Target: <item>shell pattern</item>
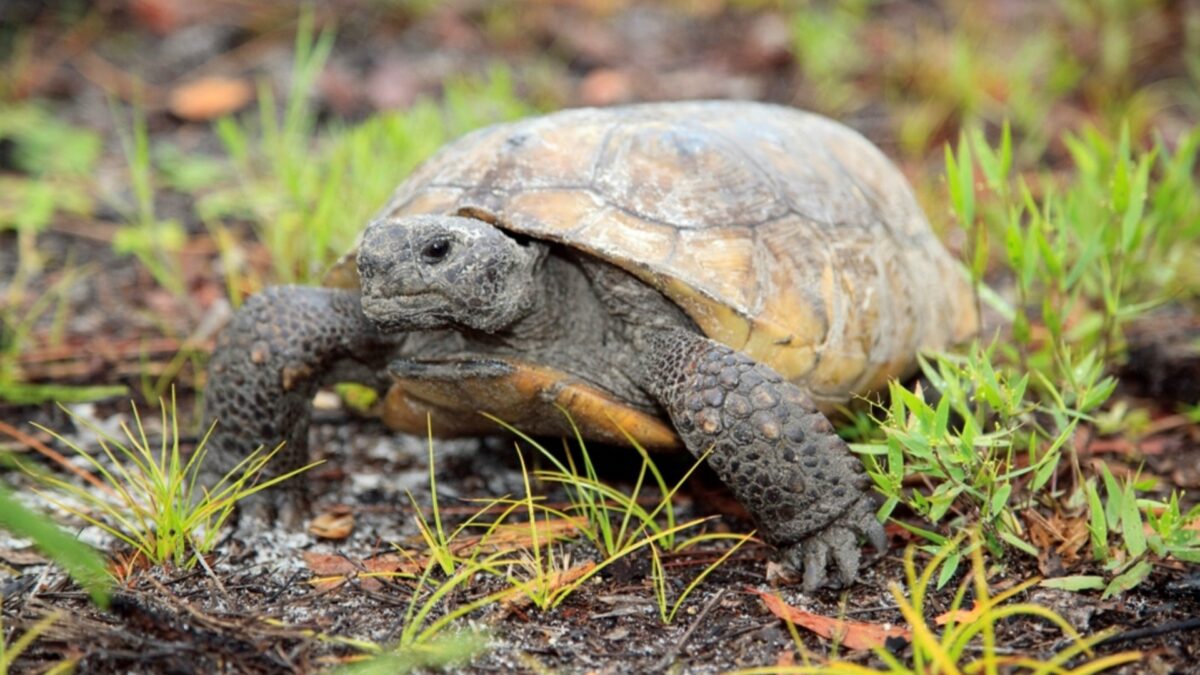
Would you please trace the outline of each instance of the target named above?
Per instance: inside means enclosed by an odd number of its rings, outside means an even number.
[[[766,363],[809,392],[825,410],[855,393],[875,389],[911,370],[918,350],[943,348],[970,336],[978,327],[974,298],[963,272],[935,236],[902,175],[875,146],[849,128],[821,116],[768,104],[711,101],[570,110],[481,129],[443,148],[400,186],[379,217],[426,213],[472,214],[518,233],[575,247],[629,271],[677,302],[707,335]],[[336,285],[354,284],[353,251],[341,260],[332,277]]]

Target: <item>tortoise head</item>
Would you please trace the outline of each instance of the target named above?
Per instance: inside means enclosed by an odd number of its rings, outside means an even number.
[[[362,308],[367,317],[382,330],[431,329],[460,326],[488,332],[500,331],[532,312],[542,282],[536,278],[547,250],[544,244],[515,237],[489,223],[474,218],[440,215],[422,215],[380,219],[369,224],[362,238],[356,261],[361,283]]]

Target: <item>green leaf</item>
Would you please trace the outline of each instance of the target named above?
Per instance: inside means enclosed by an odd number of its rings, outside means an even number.
[[[1076,592],[1086,590],[1099,590],[1105,587],[1103,577],[1096,575],[1075,575],[1046,579],[1040,582],[1040,586],[1047,588]]]
[[[1033,545],[1014,534],[1014,533],[1004,530],[999,533],[1000,538],[1013,547],[1035,558],[1038,556],[1038,551]]]
[[[1115,213],[1123,213],[1128,209],[1131,198],[1131,191],[1129,173],[1129,128],[1127,122],[1122,125],[1117,155],[1109,190],[1112,208]]]
[[[943,588],[953,577],[961,563],[961,550],[955,550],[946,557],[940,569],[936,585],[938,589]]]
[[[1101,464],[1101,474],[1104,482],[1107,499],[1104,512],[1109,530],[1117,530],[1122,511],[1123,491],[1106,464]]]
[[[107,608],[109,593],[109,579],[103,558],[94,550],[63,531],[46,518],[28,509],[9,494],[8,489],[0,485],[0,527],[19,537],[32,539],[36,547],[63,567],[71,577],[83,586],[97,605]]]
[[[1095,409],[1107,401],[1115,390],[1118,384],[1118,380],[1112,376],[1108,376],[1096,386],[1088,390],[1079,404],[1079,411],[1085,413]]]
[[[1102,600],[1121,594],[1137,586],[1149,577],[1153,567],[1149,561],[1143,560],[1137,562],[1134,566],[1111,581],[1101,596]]]
[[[1009,121],[1005,119],[1002,125],[1000,150],[999,154],[1000,158],[1000,174],[1006,178],[1011,172],[1013,161],[1012,138]]]
[[[992,496],[990,504],[990,515],[995,516],[1003,512],[1007,506],[1012,487],[1012,483],[1003,483]]]
[[[947,181],[952,204],[961,226],[969,229],[974,223],[975,218],[973,173],[974,169],[970,147],[964,135],[959,140],[957,152],[957,158],[948,143],[945,148],[945,160]]]
[[[1055,474],[1058,467],[1057,457],[1051,457],[1048,453],[1044,460],[1040,464],[1035,474],[1031,485],[1031,489],[1036,492],[1046,485],[1050,478]]]
[[[1136,499],[1134,494],[1132,485],[1128,485],[1122,500],[1121,523],[1122,537],[1130,554],[1134,557],[1140,557],[1146,550],[1147,546],[1143,523]]]
[[[122,385],[78,386],[58,384],[33,384],[6,382],[0,382],[0,400],[20,405],[35,405],[55,401],[62,403],[79,403],[99,401],[125,395],[128,389]]]
[[[1105,509],[1094,480],[1090,477],[1084,485],[1089,508],[1089,530],[1092,546],[1093,559],[1103,562],[1109,560],[1107,519],[1105,515]]]
[[[937,533],[931,530],[924,529],[902,520],[894,520],[893,522],[904,529],[929,541],[938,546],[945,545],[950,539]]]
[[[947,433],[950,405],[949,397],[943,396],[937,405],[935,412],[929,431],[934,440],[939,441],[945,438]]]
[[[1144,210],[1147,194],[1147,188],[1150,169],[1153,163],[1154,151],[1140,158],[1129,198],[1129,203],[1122,213],[1121,231],[1122,235],[1122,243],[1121,250],[1127,253],[1135,251],[1141,244],[1145,231],[1145,223],[1143,219]]]

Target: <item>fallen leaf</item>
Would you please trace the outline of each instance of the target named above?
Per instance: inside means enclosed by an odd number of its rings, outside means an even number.
[[[416,574],[420,571],[420,563],[397,554],[386,554],[366,559],[353,559],[341,554],[329,553],[305,552],[303,556],[306,566],[318,577],[309,580],[310,584],[320,587],[331,587],[342,583],[350,578],[358,577],[363,588],[370,590],[377,590],[383,586],[379,580],[370,575],[384,576],[402,573]]]
[[[595,568],[596,563],[590,560],[578,565],[551,573],[547,583],[547,595],[553,594],[557,590],[570,584],[589,573]],[[503,607],[507,610],[527,607],[532,601],[528,595],[520,594],[511,597],[503,603]]]
[[[346,509],[338,509],[325,512],[315,517],[310,523],[308,529],[309,533],[321,538],[336,540],[346,539],[352,532],[355,524],[354,515]]]
[[[451,551],[458,555],[466,555],[478,548],[485,552],[500,552],[532,548],[535,534],[528,523],[504,523],[493,529],[489,534],[465,537],[450,544]],[[582,519],[568,518],[536,521],[537,542],[540,546],[573,536],[578,532],[583,524]]]
[[[159,35],[168,35],[180,26],[182,18],[181,6],[177,0],[131,0],[128,5],[128,10],[137,22],[152,30]]]
[[[973,622],[982,615],[983,611],[982,606],[976,605],[969,609],[960,609],[948,611],[936,617],[935,621],[937,625],[943,626],[953,621],[959,624],[965,624]]]
[[[911,642],[911,632],[899,626],[874,624],[836,619],[806,612],[790,606],[776,595],[748,587],[747,590],[759,596],[773,614],[782,619],[804,628],[824,638],[832,640],[836,639],[840,644],[851,649],[862,650],[883,647],[889,638],[900,637]]]
[[[243,80],[211,75],[177,87],[171,91],[168,102],[169,110],[176,116],[189,121],[208,121],[236,111],[245,106],[253,97],[253,88]]]
[[[1084,547],[1088,544],[1090,535],[1086,517],[1053,514],[1047,517],[1030,508],[1022,513],[1028,527],[1028,540],[1039,552],[1039,568],[1043,575],[1055,577],[1063,576],[1065,571],[1074,568],[1080,561]]]

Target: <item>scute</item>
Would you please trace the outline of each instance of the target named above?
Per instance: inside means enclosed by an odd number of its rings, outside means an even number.
[[[800,386],[824,409],[911,369],[915,352],[960,342],[977,329],[974,295],[963,273],[935,237],[903,177],[878,149],[853,131],[829,119],[776,105],[713,101],[570,110],[484,129],[444,148],[402,184],[380,217],[425,213],[473,213],[515,232],[572,246],[628,270],[675,301],[706,334],[767,363]],[[349,279],[344,262],[331,282]]]
[[[626,210],[632,215],[683,229],[703,229],[716,226],[750,226],[783,215],[787,210],[768,175],[759,169],[721,136],[705,129],[676,122],[617,123],[608,138],[592,184],[610,204]]]

